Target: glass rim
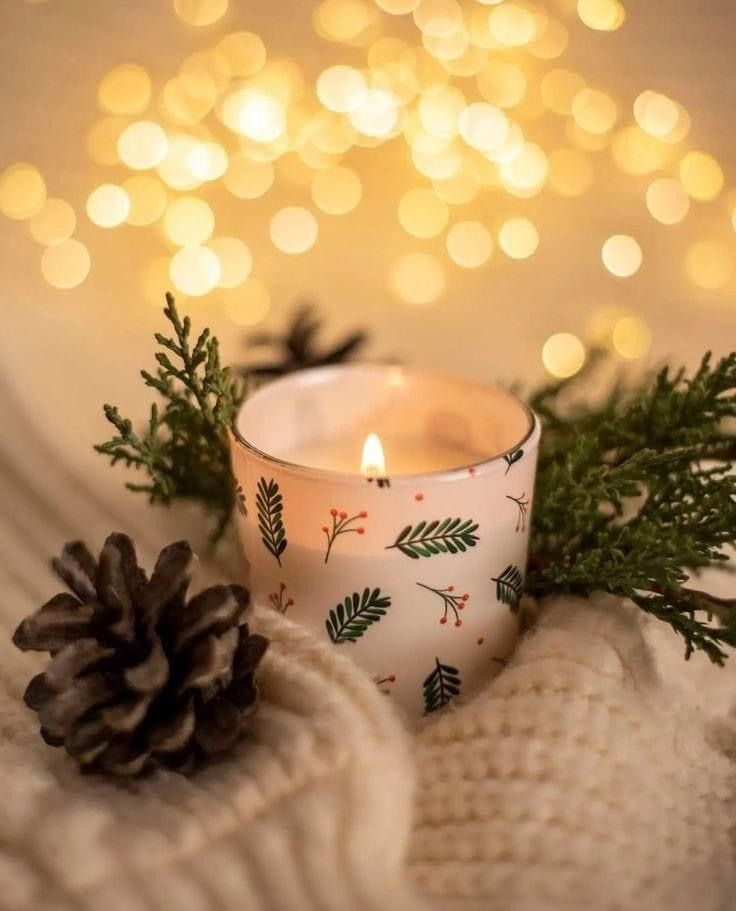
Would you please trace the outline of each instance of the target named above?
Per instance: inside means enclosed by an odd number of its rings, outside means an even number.
[[[489,383],[444,371],[387,364],[356,363],[330,365],[305,368],[284,375],[257,390],[241,404],[230,432],[231,440],[259,460],[275,465],[287,473],[344,483],[364,484],[389,479],[391,486],[406,483],[416,484],[421,481],[456,480],[459,476],[478,475],[491,472],[505,464],[510,467],[507,457],[519,450],[537,447],[541,429],[539,420],[531,408],[516,395],[497,383]],[[346,372],[360,370],[386,371],[395,370],[415,376],[425,376],[473,385],[479,388],[500,391],[522,410],[527,419],[527,428],[522,438],[503,451],[476,461],[446,469],[392,475],[389,471],[384,477],[370,477],[359,472],[346,472],[300,464],[263,451],[242,434],[238,425],[240,417],[253,398],[279,385],[288,385],[304,378],[328,377]]]

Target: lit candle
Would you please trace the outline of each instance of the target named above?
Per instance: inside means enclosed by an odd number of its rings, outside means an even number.
[[[255,600],[271,604],[356,659],[411,716],[431,711],[476,687],[511,649],[516,633],[516,615],[524,571],[539,430],[534,415],[513,396],[498,387],[425,371],[375,365],[323,367],[296,373],[265,386],[244,403],[232,439],[233,464],[239,492],[239,529],[249,567],[249,584]]]

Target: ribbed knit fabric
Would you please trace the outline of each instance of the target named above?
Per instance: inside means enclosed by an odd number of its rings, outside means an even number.
[[[408,734],[385,698],[348,658],[270,611],[259,611],[254,624],[274,639],[262,671],[263,699],[250,739],[190,780],[166,772],[128,785],[80,774],[64,754],[41,743],[35,716],[20,703],[25,683],[41,662],[12,648],[8,639],[19,619],[59,589],[45,562],[68,538],[82,535],[96,548],[113,528],[135,535],[142,560],[150,565],[160,545],[197,531],[188,511],[158,512],[118,490],[115,479],[96,487],[73,465],[43,445],[21,410],[0,395],[0,689],[0,910],[5,911],[234,911],[501,911],[731,911],[736,893],[735,855],[733,838],[736,744],[729,708],[734,703],[736,665],[721,672],[699,657],[684,665],[681,646],[668,630],[643,622],[634,609],[610,598],[550,604],[536,632],[521,645],[508,667],[480,694]],[[205,562],[199,585],[236,572],[220,560]]]
[[[423,730],[417,740],[418,791],[410,867],[422,892],[444,897],[441,908],[529,911],[575,909],[662,911],[726,911],[736,904],[734,769],[725,752],[735,747],[734,727],[722,721],[718,726],[708,706],[708,686],[716,696],[726,676],[732,687],[733,672],[683,664],[681,644],[666,630],[652,628],[646,639],[637,608],[602,594],[590,601],[559,599],[546,607],[537,630],[521,644],[510,664],[482,695]],[[678,653],[669,677],[661,676],[653,658],[656,638],[658,654]]]
[[[412,770],[407,736],[373,685],[348,660],[319,645],[281,617],[268,610],[253,623],[273,639],[262,673],[263,699],[250,736],[233,753],[190,779],[164,772],[128,785],[80,775],[63,752],[49,750],[39,741],[33,717],[5,692],[0,697],[0,719],[3,729],[0,759],[4,782],[0,832],[0,906],[7,911],[141,911],[145,909],[273,911],[279,909],[382,911],[387,908],[419,909],[402,863],[409,833]]]

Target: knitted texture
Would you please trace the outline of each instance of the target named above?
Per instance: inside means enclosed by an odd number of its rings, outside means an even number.
[[[43,661],[13,649],[9,637],[21,619],[57,589],[45,560],[63,541],[82,536],[95,546],[115,527],[135,535],[142,562],[151,564],[162,541],[195,536],[198,518],[185,510],[155,511],[119,493],[116,479],[58,457],[29,423],[27,411],[0,393],[0,673],[0,763],[4,783],[0,825],[0,910],[5,911],[281,911],[481,911],[732,911],[736,889],[733,833],[736,756],[733,715],[736,661],[720,671],[698,656],[684,664],[681,644],[670,632],[614,599],[561,599],[548,607],[535,633],[523,642],[506,670],[469,702],[430,720],[412,741],[395,716],[389,702],[350,660],[274,613],[261,611],[253,626],[273,639],[262,673],[263,697],[251,740],[191,779],[164,772],[127,786],[78,773],[71,759],[41,743],[33,716],[21,703],[22,688]],[[235,567],[206,563],[196,581],[202,586],[235,577]],[[417,900],[411,880],[425,897]]]
[[[725,911],[732,908],[736,891],[734,860],[734,767],[725,754],[735,744],[733,725],[716,719],[706,706],[708,688],[715,693],[733,671],[683,665],[679,641],[654,629],[646,638],[637,609],[603,594],[590,601],[559,599],[548,606],[536,631],[521,644],[510,664],[482,695],[426,727],[417,738],[418,789],[410,868],[422,892],[443,897],[441,908],[529,911],[573,909],[669,911]],[[653,659],[656,650],[670,674],[661,677]],[[675,666],[669,653],[677,651],[679,665]],[[692,676],[705,686],[697,691]]]
[[[0,907],[5,911],[139,911],[175,908],[179,911],[309,911],[420,909],[403,864],[409,829],[412,773],[408,738],[375,686],[345,658],[317,643],[279,615],[267,610],[252,623],[273,640],[261,674],[262,704],[254,719],[252,736],[227,756],[189,779],[166,771],[127,785],[92,776],[81,776],[69,758],[42,745],[27,714],[4,692],[0,698],[0,760],[5,784],[0,826]]]

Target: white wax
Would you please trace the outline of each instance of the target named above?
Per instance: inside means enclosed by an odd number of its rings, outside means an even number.
[[[473,465],[487,458],[487,454],[481,453],[469,448],[438,440],[410,439],[380,434],[386,460],[385,476],[392,477],[441,471]],[[364,437],[335,440],[325,440],[302,443],[288,451],[279,453],[280,458],[299,465],[344,473],[360,474]]]

